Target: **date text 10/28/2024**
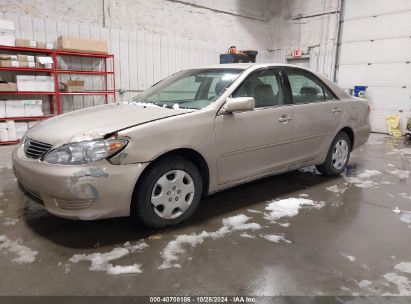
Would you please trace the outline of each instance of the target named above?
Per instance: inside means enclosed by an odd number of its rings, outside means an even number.
[[[195,297],[187,296],[164,296],[160,297],[150,297],[150,303],[256,303],[256,297],[240,296],[193,296]]]

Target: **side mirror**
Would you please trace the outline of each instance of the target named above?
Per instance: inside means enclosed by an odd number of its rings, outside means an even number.
[[[255,106],[255,101],[253,97],[238,97],[234,98],[227,98],[226,102],[222,109],[223,113],[227,113],[227,114],[235,112],[241,112],[250,111],[254,110]]]

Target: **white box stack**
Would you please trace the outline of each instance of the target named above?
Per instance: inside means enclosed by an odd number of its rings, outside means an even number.
[[[16,76],[17,86],[17,90],[20,91],[35,91],[37,90],[36,85],[36,76],[28,75],[18,75]]]
[[[42,91],[49,92],[54,91],[54,77],[52,76],[36,76],[36,85],[37,91]]]
[[[6,106],[6,117],[19,117],[26,116],[25,109],[25,105],[23,100],[7,100],[6,102],[5,100]]]
[[[16,78],[18,91],[33,91],[50,92],[54,91],[54,77],[52,76],[41,76],[21,75],[17,75]]]
[[[0,122],[0,141],[9,141],[7,126],[6,122]]]
[[[2,118],[6,117],[6,105],[5,101],[1,100],[0,101],[0,118]]]
[[[12,120],[10,120],[6,122],[6,124],[8,135],[8,139],[9,141],[13,141],[18,139],[17,137],[17,133],[14,121]]]
[[[24,100],[25,115],[28,116],[42,116],[44,115],[42,109],[42,100]]]
[[[28,126],[27,122],[15,122],[15,127],[16,131],[17,139],[22,139],[24,135],[27,131],[28,130]]]
[[[15,46],[15,27],[13,22],[11,21],[0,19],[0,45],[13,46]]]

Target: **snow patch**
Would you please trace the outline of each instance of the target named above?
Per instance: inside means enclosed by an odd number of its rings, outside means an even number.
[[[345,257],[350,261],[353,262],[357,259],[354,257],[354,256],[343,253],[340,254]]]
[[[304,198],[305,198],[309,197],[309,195],[304,193],[303,193],[298,196]]]
[[[256,230],[263,228],[259,223],[247,223],[251,218],[243,214],[237,215],[223,219],[223,226],[218,230],[214,232],[208,232],[204,231],[200,233],[196,233],[179,235],[173,240],[168,243],[161,253],[163,260],[162,264],[157,269],[168,269],[174,267],[180,268],[182,266],[178,263],[179,255],[186,253],[185,245],[190,245],[192,248],[204,242],[204,240],[208,238],[215,239],[221,238],[235,231]]]
[[[407,199],[411,200],[411,195],[409,195],[406,193],[399,193],[400,196],[406,199]]]
[[[249,234],[246,232],[240,234],[241,237],[254,239],[256,237],[253,235]]]
[[[365,288],[369,287],[372,283],[372,281],[367,280],[363,280],[359,282],[358,285],[360,288]]]
[[[9,226],[14,225],[20,220],[13,218],[6,217],[8,218],[5,218],[4,223],[3,221],[3,225]]]
[[[312,200],[303,198],[288,198],[286,199],[270,202],[265,209],[269,212],[264,213],[264,218],[272,223],[276,223],[276,221],[284,217],[290,218],[296,216],[299,212],[302,207],[313,207],[320,208],[322,205]]]
[[[402,214],[401,215],[399,219],[401,219],[399,220],[407,224],[411,224],[411,213],[404,213]]]
[[[128,274],[142,273],[141,266],[141,264],[135,264],[127,266],[122,266],[118,265],[110,268],[107,270],[107,273],[111,275]]]
[[[290,226],[290,223],[286,222],[288,223],[278,223],[278,225],[282,226],[280,227],[285,227],[286,228]]]
[[[411,294],[411,283],[406,277],[398,275],[397,273],[388,273],[384,275],[384,278],[388,281],[396,285],[399,291],[399,295],[403,296],[407,295],[410,296]]]
[[[326,190],[334,193],[338,195],[338,197],[341,193],[342,194],[347,190],[344,188],[340,188],[336,185],[332,185],[334,186],[327,187]]]
[[[253,209],[247,209],[248,212],[253,213],[263,213],[261,211]]]
[[[399,271],[407,273],[411,273],[411,262],[402,262],[398,264],[395,267],[395,269],[399,270]]]
[[[291,244],[292,242],[286,239],[284,235],[274,234],[260,234],[260,238],[261,237],[271,242],[279,243],[280,242],[284,242],[288,244]]]
[[[376,170],[365,170],[364,172],[355,177],[345,177],[345,179],[348,183],[352,184],[357,187],[362,188],[370,188],[374,187],[379,184],[370,179],[372,178],[382,174],[380,171]]]
[[[35,251],[24,245],[22,245],[22,242],[19,238],[15,241],[10,240],[9,238],[1,234],[0,239],[0,252],[6,253],[11,253],[16,255],[16,257],[11,261],[19,263],[25,263],[25,264],[34,262],[38,253],[39,252]]]
[[[402,180],[410,178],[409,177],[410,170],[409,172],[409,170],[405,170],[395,169],[397,170],[389,171],[390,174],[391,172],[391,174],[396,176]]]
[[[312,167],[307,167],[299,169],[299,171],[305,173],[309,173],[319,175],[322,173],[318,172],[318,171],[315,166],[310,166]]]
[[[126,104],[130,104],[137,105],[145,107],[162,107],[153,103],[146,103],[133,101],[131,98],[130,100],[126,100],[121,103]]]
[[[109,262],[119,259],[137,251],[140,251],[149,246],[143,241],[141,241],[135,245],[131,245],[130,242],[126,242],[123,247],[117,247],[108,252],[104,253],[78,254],[72,256],[69,261],[73,263],[77,263],[81,261],[88,261],[91,263],[89,269],[89,270],[94,271],[103,271],[109,274],[114,275],[128,273],[141,273],[141,264],[135,264],[128,266],[115,266]]]

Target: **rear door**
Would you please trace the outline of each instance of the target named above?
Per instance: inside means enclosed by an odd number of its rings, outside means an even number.
[[[344,106],[331,91],[318,77],[306,70],[295,68],[283,68],[286,72],[287,78],[286,82],[289,87],[289,92],[294,104],[293,108],[294,114],[294,142],[291,156],[293,164],[298,164],[310,161],[316,158],[324,149],[328,149],[329,142],[339,127],[344,116]]]
[[[291,151],[291,143],[293,136],[293,117],[292,106],[288,105],[284,90],[282,72],[278,69],[263,69],[255,71],[243,82],[233,94],[232,97],[254,97],[257,107],[252,111],[243,112],[226,115],[220,114],[216,116],[215,125],[219,184],[225,184],[248,178],[265,174],[287,165],[289,155]]]

